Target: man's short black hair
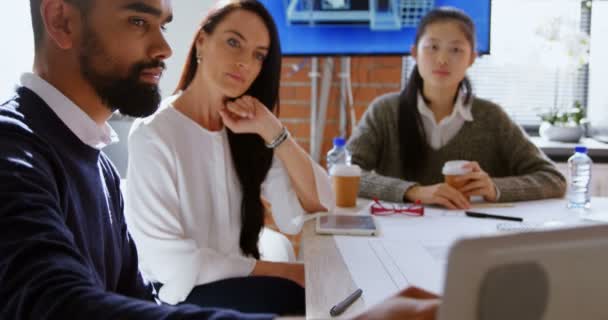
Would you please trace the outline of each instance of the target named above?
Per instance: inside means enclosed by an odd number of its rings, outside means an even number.
[[[45,32],[44,24],[40,12],[41,0],[30,0],[31,18],[34,35],[35,50],[37,50],[40,48]],[[77,7],[80,11],[82,16],[85,17],[91,7],[94,0],[64,0],[67,2]]]

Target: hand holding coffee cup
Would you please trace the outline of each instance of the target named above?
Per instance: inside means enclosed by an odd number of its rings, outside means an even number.
[[[483,197],[485,201],[496,202],[498,197],[497,190],[493,180],[480,166],[476,161],[468,161],[463,167],[471,172],[454,179],[456,184],[460,184],[464,183],[464,185],[457,187],[458,190],[468,197],[475,196],[479,196]]]
[[[331,167],[330,174],[333,188],[336,198],[336,205],[340,207],[355,207],[358,193],[361,174],[361,170],[359,166],[355,165],[337,164]]]
[[[463,178],[474,170],[469,164],[471,163],[469,161],[459,160],[453,160],[445,163],[442,170],[442,175],[443,173],[445,179],[445,183],[460,191],[467,183],[469,181]]]
[[[470,201],[459,191],[446,183],[439,183],[434,185],[424,186],[417,185],[408,189],[405,194],[406,200],[413,202],[420,201],[424,204],[440,205],[449,209],[466,209],[470,208]]]
[[[460,188],[466,188],[471,178],[470,175],[473,174],[473,168],[470,161],[457,160],[455,161],[447,161],[441,171],[444,175],[445,183],[440,183],[428,186],[414,186],[407,190],[405,194],[406,198],[412,202],[418,200],[425,204],[433,204],[440,205],[449,209],[466,209],[470,208],[470,201]]]

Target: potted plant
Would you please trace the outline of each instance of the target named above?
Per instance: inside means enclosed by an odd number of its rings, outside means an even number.
[[[548,112],[540,115],[542,121],[539,131],[540,136],[548,140],[564,142],[578,142],[585,132],[586,121],[584,111],[579,101],[573,101],[573,87],[571,83],[577,72],[589,62],[589,34],[581,29],[579,23],[571,19],[561,16],[553,16],[540,23],[536,31],[538,50],[542,58],[538,62],[548,68],[555,68],[556,73],[554,107]],[[571,81],[562,81],[567,79]]]
[[[540,114],[542,121],[539,131],[539,135],[543,138],[551,141],[568,142],[578,142],[585,132],[584,127],[586,123],[585,113],[579,101],[576,101],[572,109],[566,111],[552,110],[546,113]]]

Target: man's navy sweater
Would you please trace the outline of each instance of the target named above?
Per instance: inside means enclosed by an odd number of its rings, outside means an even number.
[[[0,107],[0,319],[87,319],[265,319],[273,317],[267,315],[251,316],[223,310],[203,309],[192,306],[171,307],[154,304],[151,288],[145,284],[138,270],[136,249],[127,231],[123,213],[123,202],[119,187],[120,179],[109,159],[101,152],[81,142],[48,106],[45,102],[29,89],[19,87],[14,98]]]

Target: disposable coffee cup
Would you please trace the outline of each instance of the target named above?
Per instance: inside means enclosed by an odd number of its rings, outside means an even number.
[[[361,173],[360,167],[356,165],[337,164],[331,167],[330,174],[334,193],[336,197],[336,205],[340,207],[355,207],[359,188]]]
[[[468,181],[457,181],[456,178],[469,173],[473,170],[472,169],[463,167],[470,162],[469,161],[461,160],[452,160],[454,161],[449,161],[445,163],[442,170],[442,175],[443,173],[445,179],[445,183],[446,183],[456,189],[462,188]]]

